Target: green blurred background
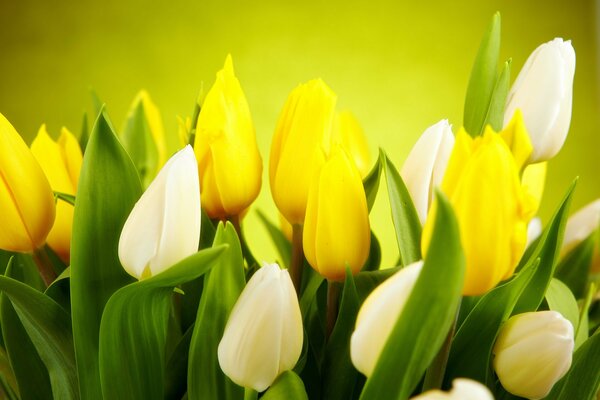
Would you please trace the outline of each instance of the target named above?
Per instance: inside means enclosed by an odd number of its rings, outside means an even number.
[[[374,158],[378,147],[384,147],[399,168],[422,130],[445,117],[457,128],[461,124],[463,102],[470,69],[482,35],[494,11],[502,13],[502,57],[513,57],[513,80],[529,54],[537,46],[556,37],[572,39],[577,55],[573,118],[569,137],[560,154],[550,162],[546,190],[540,213],[546,221],[574,176],[581,176],[573,206],[577,208],[600,195],[600,132],[598,58],[599,6],[592,1],[480,1],[458,2],[430,1],[413,2],[351,1],[180,1],[160,2],[106,0],[101,2],[88,0],[70,1],[22,1],[2,1],[0,8],[0,83],[0,110],[29,142],[44,121],[55,136],[63,124],[78,132],[84,111],[92,112],[89,90],[92,86],[106,103],[115,125],[120,128],[135,93],[145,87],[161,110],[167,132],[176,135],[176,115],[189,116],[202,81],[209,88],[227,53],[232,53],[237,74],[246,93],[253,116],[266,170],[270,140],[279,112],[289,91],[299,83],[321,76],[339,96],[339,109],[352,109],[366,131]],[[381,191],[372,215],[374,228],[384,247],[384,264],[391,265],[397,256],[386,193]],[[260,259],[271,260],[277,258],[253,211],[245,221],[249,244]],[[262,192],[255,206],[270,214],[277,221],[265,173]]]

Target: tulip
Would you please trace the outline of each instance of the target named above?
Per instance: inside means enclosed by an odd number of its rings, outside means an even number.
[[[36,158],[49,181],[52,190],[72,195],[76,194],[78,181],[82,163],[82,153],[76,138],[63,126],[59,139],[55,142],[47,133],[46,126],[42,125],[31,146],[31,151]],[[74,206],[63,201],[59,201],[56,206],[56,219],[47,239],[48,244],[64,262],[68,263],[70,256],[70,246]]]
[[[19,252],[32,252],[43,246],[55,220],[55,201],[50,185],[39,164],[25,143],[11,124],[4,116],[0,113],[0,210],[2,210],[2,222],[0,226],[0,248],[8,251]]]
[[[493,366],[503,387],[512,394],[530,399],[540,399],[546,397],[556,382],[565,375],[571,365],[574,346],[574,330],[572,324],[559,313],[555,311],[541,311],[515,315],[509,319],[501,329],[495,343],[493,350],[494,355]]]
[[[413,400],[495,400],[492,394],[486,386],[474,380],[463,378],[458,378],[453,380],[453,388],[448,392],[443,392],[439,390],[431,390],[411,399]]]
[[[277,264],[266,264],[253,275],[242,292],[231,312],[218,348],[218,358],[220,367],[227,376],[238,385],[261,392],[268,388],[280,374],[293,368],[300,357],[303,341],[303,333],[302,318],[298,301],[288,270],[281,270]]]
[[[199,241],[201,216],[199,183],[196,160],[192,148],[188,145],[170,158],[135,205],[125,223],[120,237],[118,249],[119,258],[124,268],[129,274],[138,279],[144,279],[162,272],[181,260],[193,254],[197,251]]]
[[[411,196],[414,205],[421,223],[424,224],[426,217],[434,196],[434,188],[440,185],[454,144],[454,137],[450,126],[447,120],[442,120],[426,129],[413,147],[404,164],[401,171],[401,175]]]
[[[528,162],[533,163],[547,160],[555,156],[561,148],[566,138],[570,124],[572,104],[573,81],[575,69],[575,53],[570,41],[557,38],[552,41],[541,45],[530,55],[514,83],[507,98],[505,113],[505,125],[518,108],[522,111],[526,126],[530,134],[533,150]]]
[[[527,223],[534,214],[537,207],[536,201],[521,185],[516,161],[508,145],[502,138],[524,134],[522,130],[513,134],[504,132],[499,136],[488,126],[483,136],[473,139],[462,129],[458,132],[455,143],[442,184],[442,189],[452,204],[458,220],[462,246],[466,257],[466,274],[463,289],[464,296],[480,295],[495,287],[497,283],[511,276],[524,251],[527,240]],[[431,237],[434,219],[429,217],[423,231],[422,248],[425,255]],[[520,143],[522,139],[518,138],[514,143]]]
[[[366,177],[370,171],[371,165],[368,142],[364,132],[355,116],[350,111],[345,111],[336,114],[334,126],[332,133],[332,142],[340,144],[348,153],[352,158],[360,173],[362,178]]]
[[[422,269],[423,261],[418,261],[400,270],[373,290],[366,299],[358,312],[355,329],[351,337],[350,347],[351,353],[351,359],[356,369],[368,377],[371,376],[386,342],[408,299]]]
[[[258,150],[254,129],[247,101],[234,72],[231,56],[227,56],[223,69],[218,72],[216,81],[206,96],[197,122],[194,146],[200,173],[202,197],[202,206],[210,217],[222,219],[242,214],[256,198],[260,190],[262,173],[262,160]]]
[[[543,228],[541,220],[539,217],[534,217],[529,223],[527,229],[527,239],[526,248],[530,245],[541,235]]]
[[[570,217],[566,225],[561,251],[561,256],[564,256],[595,232],[600,228],[600,198],[583,207]],[[590,270],[594,273],[600,272],[600,247],[596,241],[592,258]]]
[[[331,140],[331,133],[335,106],[337,97],[322,80],[318,79],[301,85],[294,89],[288,98],[279,118],[271,146],[269,175],[272,195],[275,203],[280,211],[291,224],[302,224],[304,220],[308,199],[309,188],[313,178],[325,162]]]
[[[306,258],[311,266],[324,277],[333,280],[344,280],[346,267],[350,268],[353,274],[358,273],[364,264],[368,256],[370,247],[370,230],[366,197],[360,174],[349,155],[339,146],[335,146],[320,172],[314,176],[313,181],[310,187],[303,234],[303,247]]]

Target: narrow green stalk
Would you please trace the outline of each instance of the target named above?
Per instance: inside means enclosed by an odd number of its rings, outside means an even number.
[[[331,280],[327,280],[327,299],[326,322],[326,340],[328,341],[331,334],[335,326],[336,321],[338,316],[339,300],[341,289],[340,283]]]
[[[297,294],[300,299],[301,291],[302,275],[304,262],[304,256],[302,239],[303,233],[303,226],[299,224],[294,224],[292,228],[292,247],[291,264],[289,267],[289,272]]]
[[[438,353],[427,370],[423,386],[423,392],[432,389],[441,389],[443,382],[453,337],[456,329],[456,326],[460,309],[460,303],[459,303],[454,320],[451,326],[444,342]]]
[[[197,98],[196,101],[191,120],[190,132],[189,133],[188,143],[193,146],[195,141],[196,126],[199,116],[201,109],[201,104],[203,103],[204,97],[203,85],[202,85]]]
[[[257,400],[258,396],[258,392],[250,388],[244,388],[244,400]]]
[[[53,265],[46,250],[45,246],[33,251],[33,258],[37,266],[39,272],[44,282],[46,287],[47,287],[55,280],[57,276]]]

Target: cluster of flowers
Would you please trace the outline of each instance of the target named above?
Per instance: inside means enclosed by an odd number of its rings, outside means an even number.
[[[301,356],[304,336],[299,300],[304,256],[317,273],[332,282],[344,281],[347,271],[357,274],[370,256],[371,238],[368,201],[362,181],[369,175],[369,153],[364,135],[351,113],[336,113],[336,94],[321,80],[313,80],[292,90],[282,111],[273,137],[268,171],[271,191],[294,250],[289,269],[282,269],[276,264],[265,264],[252,275],[231,312],[217,351],[221,369],[235,384],[263,392],[285,371],[292,370]],[[540,230],[532,222],[541,199],[547,160],[557,154],[565,140],[570,123],[575,54],[570,42],[556,39],[534,50],[515,82],[507,98],[503,128],[498,134],[488,125],[482,135],[460,128],[454,137],[449,121],[443,120],[424,131],[400,171],[423,229],[422,254],[426,257],[434,226],[436,209],[435,190],[438,186],[451,203],[457,219],[466,263],[463,296],[481,296],[512,276],[529,242],[534,241]],[[133,110],[142,107],[148,117],[149,137],[145,144],[152,148],[138,157],[135,149],[129,152],[147,188],[133,208],[122,229],[117,253],[124,269],[139,281],[155,276],[198,251],[202,210],[213,220],[231,220],[237,227],[261,189],[262,164],[248,105],[229,56],[203,102],[196,121],[181,122],[181,150],[168,159],[159,113],[145,92],[135,100]],[[43,125],[29,150],[10,123],[0,114],[0,206],[4,223],[0,227],[0,248],[12,252],[37,252],[46,244],[68,265],[74,207],[63,199],[76,195],[83,155],[77,139],[65,128],[56,142],[51,139]],[[544,398],[570,367],[574,345],[574,326],[557,311],[541,311],[514,315],[504,326],[495,342],[493,367],[503,387],[512,394],[532,399]],[[410,263],[375,289],[361,305],[349,349],[354,367],[368,377],[373,373],[385,344],[419,276],[423,261]],[[600,200],[582,210],[567,226],[565,253],[598,227]],[[458,379],[450,392],[432,391],[420,394],[417,399],[492,399],[488,388],[474,381]],[[41,263],[41,272],[48,285],[56,278]]]

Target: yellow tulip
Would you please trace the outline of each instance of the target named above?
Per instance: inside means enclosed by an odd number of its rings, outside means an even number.
[[[455,144],[442,184],[442,189],[452,204],[458,220],[462,245],[467,259],[466,272],[463,295],[479,295],[486,292],[511,275],[524,251],[527,240],[527,224],[537,208],[536,200],[520,185],[518,164],[503,137],[512,137],[515,144],[521,143],[512,147],[523,162],[528,158],[522,156],[524,130],[518,130],[496,134],[488,125],[483,136],[472,139],[462,128],[457,135]],[[428,218],[424,228],[422,244],[424,254],[429,244],[433,228],[433,218]]]
[[[303,224],[307,205],[309,188],[313,177],[320,169],[324,163],[330,146],[333,120],[336,101],[337,97],[322,80],[318,79],[300,85],[291,92],[280,115],[272,142],[270,157],[270,168],[269,172],[271,190],[274,201],[282,215],[292,224]]]
[[[31,150],[46,175],[52,190],[72,195],[76,194],[78,181],[82,162],[82,154],[79,144],[73,134],[63,127],[59,139],[55,142],[47,133],[46,126],[42,125],[39,130],[37,136],[32,143]],[[56,218],[53,226],[47,238],[47,243],[62,260],[68,263],[70,258],[70,245],[74,210],[73,206],[63,201],[58,201],[56,207]]]
[[[332,142],[341,144],[353,159],[362,177],[366,177],[370,171],[371,163],[371,159],[367,139],[364,132],[355,116],[349,111],[344,111],[337,114],[336,117],[332,134]]]
[[[370,245],[370,230],[367,203],[360,173],[345,150],[339,146],[334,146],[330,156],[323,166],[319,174],[315,175],[310,186],[303,233],[303,247],[306,258],[312,267],[327,279],[336,280],[344,280],[346,267],[350,268],[353,274],[358,273],[367,259]]]
[[[260,190],[262,174],[262,160],[258,150],[255,133],[247,101],[234,71],[231,56],[228,55],[222,70],[217,73],[216,81],[206,96],[198,119],[194,146],[199,168],[202,207],[210,217],[222,219],[242,214],[256,198]]]
[[[2,210],[2,222],[0,226],[0,248],[5,250],[19,252],[31,252],[43,246],[55,220],[55,204],[53,194],[47,179],[35,158],[25,143],[7,119],[0,113],[0,210]]]

